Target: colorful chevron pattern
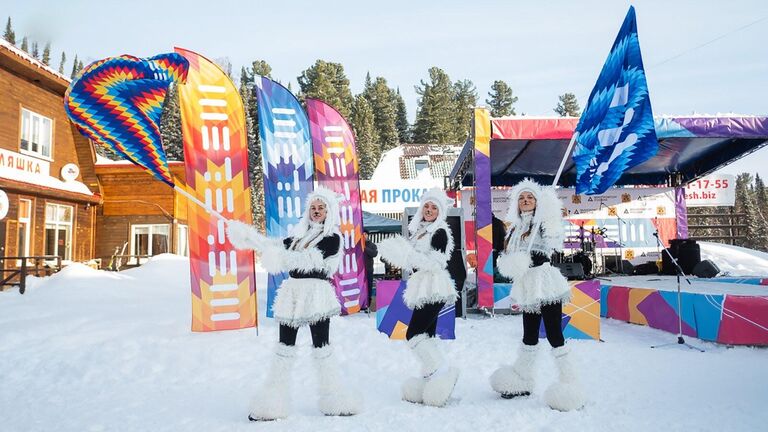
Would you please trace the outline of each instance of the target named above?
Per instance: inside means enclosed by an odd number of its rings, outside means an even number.
[[[187,59],[175,53],[169,53],[143,59],[128,55],[107,58],[89,64],[70,85],[64,97],[65,109],[69,117],[82,133],[93,141],[109,148],[135,164],[142,167],[170,186],[174,186],[162,145],[159,126],[163,105],[170,83],[185,83],[189,66]]]

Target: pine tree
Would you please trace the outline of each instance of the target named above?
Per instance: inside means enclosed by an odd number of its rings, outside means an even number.
[[[28,39],[25,35],[22,39],[20,49],[25,52],[29,53]]]
[[[61,58],[60,63],[58,68],[58,72],[63,75],[64,73],[64,67],[66,60],[66,56],[65,52],[62,52],[61,54]]]
[[[362,94],[369,104],[374,116],[374,125],[380,148],[382,153],[392,148],[396,147],[399,143],[399,136],[396,124],[397,118],[396,108],[392,95],[392,90],[388,87],[385,79],[381,77],[377,77],[372,82],[368,74],[366,81],[366,86]]]
[[[473,114],[473,107],[477,105],[477,93],[474,84],[469,80],[459,80],[454,85],[454,95],[453,99],[455,107],[454,134],[453,138],[451,142],[456,143],[463,143],[467,138]]]
[[[254,75],[258,75],[266,77],[271,79],[271,73],[272,69],[270,65],[264,60],[257,60],[252,63],[252,71]]]
[[[566,93],[558,97],[559,101],[557,105],[554,109],[555,112],[562,117],[568,116],[575,117],[580,117],[580,108],[576,96],[572,93]]]
[[[441,68],[433,67],[429,69],[430,82],[426,83],[422,80],[420,86],[416,86],[416,91],[419,97],[416,119],[413,130],[413,142],[428,144],[452,142],[454,135],[455,104],[453,94],[453,87],[449,77]]]
[[[755,242],[756,249],[763,251],[768,251],[768,194],[766,191],[764,183],[759,174],[756,174],[754,183],[753,194],[755,202],[756,223],[755,234]]]
[[[396,126],[398,131],[399,143],[410,143],[411,141],[410,125],[407,118],[406,105],[400,93],[399,88],[397,88],[396,92],[392,95],[396,111]]]
[[[240,93],[245,109],[247,130],[249,175],[251,186],[251,205],[254,224],[263,228],[265,224],[265,211],[264,196],[262,156],[259,132],[257,98],[254,90],[255,76],[262,76],[271,78],[272,67],[264,60],[257,60],[252,62],[251,69],[241,69],[241,78]]]
[[[47,66],[51,65],[50,64],[51,45],[49,41],[45,46],[43,51],[42,60],[43,64]]]
[[[747,173],[743,173],[737,176],[736,187],[736,204],[735,202],[736,211],[745,215],[743,221],[747,228],[743,233],[745,237],[739,245],[745,247],[753,249],[758,249],[760,241],[757,238],[759,228],[759,224],[756,201],[754,195],[754,191],[752,187],[752,176]]]
[[[349,81],[344,72],[343,66],[338,63],[326,62],[322,60],[317,60],[315,64],[302,72],[297,78],[300,88],[300,92],[299,96],[302,100],[306,98],[314,98],[322,100],[337,109],[344,118],[348,118],[351,112],[354,101],[349,85]]]
[[[33,43],[32,41],[31,52],[30,54],[33,55],[31,56],[38,60],[40,59],[40,55],[39,51],[38,44],[35,40]]]
[[[160,121],[160,130],[164,149],[168,160],[179,161],[184,161],[183,137],[179,95],[177,86],[173,84],[169,87]]]
[[[517,102],[518,98],[513,96],[513,92],[506,82],[500,80],[494,81],[494,82],[488,95],[491,99],[486,99],[486,103],[491,107],[490,114],[493,117],[500,117],[514,115],[516,114],[513,105]]]
[[[356,96],[351,116],[350,121],[355,133],[360,175],[360,179],[370,179],[378,163],[381,156],[381,149],[375,126],[375,118],[373,110],[366,97],[362,94]]]
[[[78,58],[77,53],[74,58],[72,70],[70,76],[71,80],[72,79],[76,78],[78,71]]]
[[[5,40],[11,44],[15,45],[16,41],[15,37],[15,33],[13,30],[12,26],[11,17],[9,16],[7,20],[7,22],[5,30],[3,37]]]

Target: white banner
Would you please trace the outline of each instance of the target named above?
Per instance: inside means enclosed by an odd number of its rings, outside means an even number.
[[[715,175],[710,175],[686,185],[685,189],[686,207],[692,207],[731,206],[735,205],[735,194],[736,179],[734,175],[724,174],[719,174]]]
[[[372,213],[402,213],[404,208],[417,206],[423,192],[434,187],[442,187],[442,182],[439,180],[432,179],[428,180],[396,180],[392,182],[382,183],[381,181],[365,180],[360,180],[360,196],[363,210]]]
[[[0,149],[0,176],[14,180],[23,181],[29,183],[38,183],[50,176],[50,162],[4,149]]]

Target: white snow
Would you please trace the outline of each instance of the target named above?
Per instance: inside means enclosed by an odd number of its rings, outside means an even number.
[[[400,341],[391,341],[376,331],[373,313],[333,319],[331,337],[348,380],[364,395],[364,412],[351,418],[323,417],[317,409],[314,370],[310,365],[308,329],[299,331],[300,356],[294,369],[292,415],[285,420],[254,425],[246,420],[249,399],[266,368],[277,338],[275,322],[264,317],[265,274],[258,272],[260,328],[209,333],[191,333],[188,260],[172,255],[159,255],[140,268],[117,273],[98,271],[74,263],[52,277],[32,279],[24,296],[14,289],[0,293],[0,430],[7,431],[423,431],[679,431],[764,430],[768,420],[768,350],[763,348],[727,347],[690,338],[686,341],[705,348],[705,354],[677,346],[651,349],[650,345],[675,342],[677,336],[654,329],[602,319],[602,342],[570,341],[582,380],[588,388],[589,402],[582,410],[566,413],[553,411],[544,404],[541,396],[556,374],[546,341],[542,340],[535,395],[527,399],[503,400],[493,393],[487,379],[500,363],[511,360],[522,332],[521,316],[474,316],[457,322],[457,340],[441,343],[450,358],[462,370],[452,403],[441,409],[401,402],[398,387],[405,376],[417,373],[417,364]]]
[[[758,251],[741,247],[709,242],[698,242],[701,249],[701,258],[711,260],[718,266],[721,271],[720,277],[726,272],[730,276],[757,276],[768,277],[768,253]]]

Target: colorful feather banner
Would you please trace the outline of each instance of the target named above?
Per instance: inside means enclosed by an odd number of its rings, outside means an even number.
[[[65,109],[69,117],[82,133],[95,142],[109,148],[126,159],[144,168],[158,179],[173,187],[174,183],[168,167],[165,153],[162,146],[159,125],[163,105],[170,83],[185,83],[189,65],[187,60],[174,52],[143,59],[128,55],[107,58],[88,65],[70,85],[64,97]]]

